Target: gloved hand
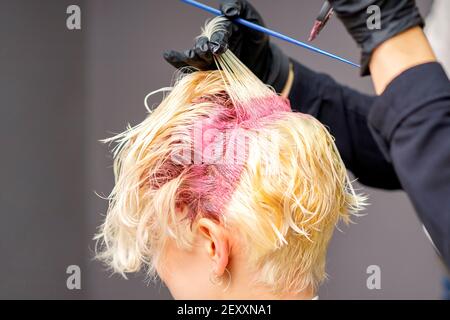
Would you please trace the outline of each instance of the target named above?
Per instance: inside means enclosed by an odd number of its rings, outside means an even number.
[[[414,0],[361,0],[357,1],[351,0],[329,0],[335,12],[353,38],[362,49],[361,62],[361,75],[366,75],[370,74],[369,67],[370,58],[375,48],[385,41],[402,32],[414,26],[423,26],[423,21]],[[371,14],[367,12],[367,8],[372,5],[376,5],[380,8],[381,18],[381,29],[370,30],[367,25],[367,20]]]
[[[275,45],[269,42],[269,37],[262,33],[231,22],[234,18],[239,17],[260,25],[265,25],[260,15],[248,1],[244,0],[220,0],[220,9],[226,17],[230,19],[223,23],[226,31],[219,31],[213,34],[209,40],[205,37],[201,37],[196,40],[194,47],[183,52],[179,52],[171,50],[164,53],[164,58],[176,68],[191,66],[201,70],[217,69],[213,59],[213,54],[220,54],[224,52],[229,48],[255,75],[265,83],[274,87],[277,92],[281,92],[286,82],[289,72],[289,58]]]

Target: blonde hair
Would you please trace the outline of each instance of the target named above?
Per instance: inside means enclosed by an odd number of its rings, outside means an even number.
[[[325,276],[326,250],[335,226],[341,218],[346,222],[365,205],[365,197],[355,193],[332,137],[324,126],[311,116],[290,111],[289,102],[267,87],[229,51],[216,58],[219,71],[198,71],[185,75],[178,80],[170,93],[143,122],[106,141],[117,143],[114,152],[115,186],[111,193],[107,216],[96,238],[101,244],[98,257],[119,273],[137,272],[145,265],[149,274],[154,275],[155,267],[163,254],[165,242],[170,238],[175,239],[179,246],[190,250],[195,223],[201,217],[209,217],[237,230],[248,248],[249,265],[255,266],[255,281],[268,286],[276,293],[301,291],[309,286],[316,288]],[[209,36],[221,26],[221,18],[216,18],[207,24],[203,34]],[[243,145],[236,137],[245,137]],[[228,152],[229,158],[224,160],[223,154]]]

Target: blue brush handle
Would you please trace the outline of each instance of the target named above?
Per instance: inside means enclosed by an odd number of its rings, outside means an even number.
[[[241,18],[237,18],[232,21],[261,32],[288,42],[315,52],[337,60],[348,64],[352,66],[360,68],[360,65],[338,56],[323,50],[307,44],[272,30],[246,20]],[[191,0],[180,0],[183,2],[203,10],[212,14],[220,16],[223,13],[219,10],[211,7],[197,1]]]

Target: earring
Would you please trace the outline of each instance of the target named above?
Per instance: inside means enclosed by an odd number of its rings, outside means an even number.
[[[218,276],[215,272],[211,272],[209,277],[209,281],[214,285],[219,286],[223,286],[225,282],[226,283],[225,287],[223,291],[227,291],[231,283],[231,275],[230,271],[226,268],[225,267],[225,271],[224,275],[220,276]]]

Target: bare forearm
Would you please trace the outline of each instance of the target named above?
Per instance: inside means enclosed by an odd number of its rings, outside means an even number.
[[[420,27],[414,27],[403,32],[387,40],[374,50],[370,63],[370,69],[375,89],[377,94],[381,94],[392,80],[403,72],[410,68],[424,63],[436,61],[436,58],[430,46],[428,41]]]

